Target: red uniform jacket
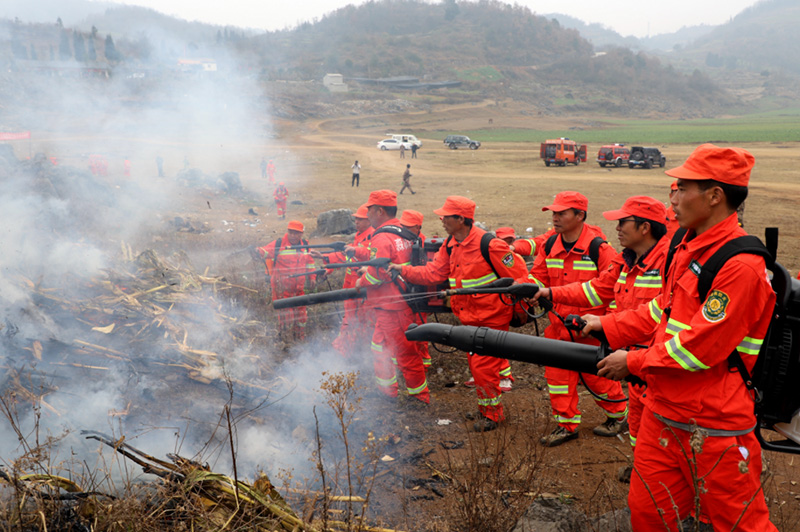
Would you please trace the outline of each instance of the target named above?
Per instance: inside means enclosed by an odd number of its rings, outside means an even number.
[[[643,401],[653,412],[673,421],[724,430],[744,430],[755,426],[753,402],[738,371],[729,371],[727,359],[734,349],[739,352],[748,370],[752,370],[769,325],[775,299],[762,258],[753,255],[741,254],[729,259],[717,274],[705,302],[699,299],[697,285],[699,268],[727,241],[745,234],[735,213],[697,237],[691,230],[676,249],[662,293],[648,305],[635,310],[605,316],[600,319],[612,348],[637,343],[656,322],[658,326],[650,349],[629,352],[627,360],[628,368],[633,373],[648,380],[648,388]]]
[[[313,258],[306,249],[289,249],[290,245],[287,232],[280,240],[273,241],[262,247],[258,248],[259,253],[264,257],[267,264],[267,273],[271,274],[270,280],[273,293],[286,297],[303,294],[307,276],[289,278],[291,274],[303,273],[315,269]],[[278,250],[276,255],[276,242],[280,242],[277,246]]]
[[[285,186],[278,186],[275,190],[273,195],[276,202],[286,201],[289,195],[288,190]]]
[[[544,245],[539,246],[536,258],[530,272],[529,278],[542,286],[553,288],[576,282],[585,282],[598,277],[599,273],[607,270],[617,253],[609,244],[605,243],[600,246],[597,266],[588,255],[591,241],[597,236],[603,235],[585,223],[583,229],[578,239],[569,251],[564,249],[562,236],[558,236],[548,255]],[[562,317],[572,314],[582,315],[588,313],[602,315],[607,308],[601,301],[597,304],[572,305],[554,300],[555,311]],[[558,319],[553,318],[544,335],[549,338],[571,341],[570,333]],[[578,343],[597,344],[596,340],[589,338],[581,338],[577,335],[573,335]]]
[[[354,256],[349,258],[345,253],[341,252],[330,253],[323,256],[326,263],[333,263],[356,262],[369,260],[369,254],[370,238],[374,230],[371,226],[368,229],[356,234],[352,245],[356,248]],[[357,281],[359,276],[357,268],[346,268],[342,289],[355,287]]]
[[[461,242],[451,239],[448,245],[442,245],[435,255],[432,261],[424,266],[403,266],[401,274],[410,283],[429,285],[448,280],[451,288],[477,287],[490,283],[498,278],[481,253],[480,243],[485,231],[474,226],[467,237]],[[450,302],[452,310],[463,324],[487,326],[508,325],[512,317],[513,307],[503,302],[498,294],[483,294],[479,295],[452,295]],[[504,241],[494,238],[489,244],[489,254],[495,269],[503,277],[509,277],[525,281],[526,266],[519,256],[512,252]]]
[[[374,267],[369,267],[365,275],[360,278],[360,286],[368,288],[367,295],[367,303],[370,307],[386,310],[401,310],[408,307],[404,300],[399,289],[392,280],[386,269],[378,269]],[[413,243],[393,233],[381,233],[370,237],[370,259],[388,257],[392,263],[403,264],[410,264]],[[389,225],[400,226],[399,219],[393,218],[374,230],[376,231],[382,227]]]
[[[551,229],[545,233],[539,235],[532,238],[518,239],[513,242],[514,252],[525,258],[534,258],[539,247],[546,241],[548,237],[554,233],[554,229]]]
[[[663,269],[670,240],[663,237],[634,265],[635,256],[631,250],[625,250],[616,256],[607,270],[595,278],[583,283],[551,288],[552,301],[586,307],[608,305],[611,312],[633,309],[649,302],[660,294],[662,287]]]

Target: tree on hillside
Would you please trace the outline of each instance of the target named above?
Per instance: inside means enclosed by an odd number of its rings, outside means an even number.
[[[104,54],[107,61],[112,62],[117,62],[121,60],[121,56],[115,47],[113,39],[109,33],[105,40],[105,45]]]
[[[73,40],[74,56],[77,61],[82,62],[86,60],[86,51],[84,43],[84,39],[81,33],[76,30],[73,34]]]
[[[71,59],[73,56],[72,50],[70,44],[67,30],[62,29],[60,33],[59,50],[59,59],[63,61],[66,60]]]
[[[445,12],[444,18],[448,21],[452,21],[459,13],[459,8],[456,0],[444,0]]]
[[[95,48],[94,37],[90,36],[87,40],[87,61],[96,61],[97,57],[96,49]]]

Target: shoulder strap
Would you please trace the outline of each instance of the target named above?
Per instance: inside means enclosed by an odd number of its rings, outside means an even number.
[[[450,235],[445,241],[443,245],[445,246],[446,251],[450,256],[452,253],[452,249],[449,245],[452,239],[452,235]]]
[[[549,237],[545,243],[545,249],[547,256],[551,252],[552,248],[556,241],[559,235],[557,232]]]
[[[499,279],[501,276],[496,270],[492,262],[491,261],[489,249],[491,241],[496,237],[491,234],[487,232],[483,235],[481,239],[480,246],[481,253],[486,263],[490,266],[492,270]]]
[[[705,300],[716,275],[729,259],[739,254],[745,253],[760,256],[764,258],[768,268],[771,266],[774,260],[768,249],[764,245],[759,238],[751,235],[741,236],[726,243],[709,258],[702,266],[698,281],[698,293],[701,301]]]
[[[595,266],[599,266],[599,250],[602,244],[606,243],[605,239],[599,236],[595,236],[591,242],[589,248],[589,254],[590,258],[595,265]]]
[[[679,228],[674,234],[669,245],[668,251],[662,273],[662,277],[664,281],[666,280],[668,271],[672,261],[677,245],[681,242],[687,231],[687,229],[683,228]]]
[[[419,237],[407,229],[400,226],[392,225],[387,225],[375,230],[372,234],[371,238],[379,234],[384,233],[388,233],[393,234],[411,242],[419,241]]]

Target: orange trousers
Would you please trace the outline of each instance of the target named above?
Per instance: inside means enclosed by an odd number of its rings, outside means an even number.
[[[426,403],[430,403],[430,396],[421,355],[416,343],[408,341],[405,336],[405,332],[409,325],[415,321],[410,308],[406,307],[401,310],[392,310],[374,309],[375,317],[375,326],[372,338],[371,347],[373,354],[373,365],[379,389],[388,396],[397,397],[398,391],[395,363],[402,373],[409,395]]]

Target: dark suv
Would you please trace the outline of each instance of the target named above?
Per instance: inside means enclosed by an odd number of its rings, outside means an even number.
[[[663,156],[658,148],[648,147],[639,147],[635,146],[631,148],[631,153],[628,162],[629,169],[639,166],[649,169],[656,165],[663,168],[666,164],[666,158]]]
[[[473,140],[466,136],[462,135],[449,135],[443,140],[444,144],[448,145],[450,149],[458,149],[458,147],[468,147],[473,150],[478,149],[481,144],[479,141]]]

